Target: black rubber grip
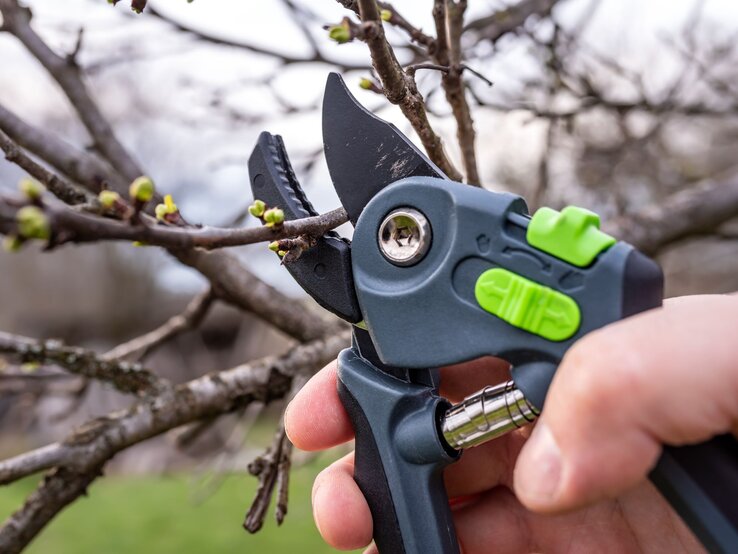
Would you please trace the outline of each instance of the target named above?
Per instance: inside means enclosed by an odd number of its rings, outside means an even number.
[[[738,441],[731,435],[722,435],[702,444],[679,447],[666,447],[660,460],[650,476],[652,481],[704,545],[712,553],[726,554],[738,552]]]
[[[390,487],[385,473],[381,455],[366,417],[358,402],[343,383],[338,380],[338,394],[351,420],[355,433],[355,460],[354,479],[365,497],[370,508],[373,520],[373,534],[376,545],[380,553],[393,553],[404,554],[405,550],[401,531],[395,510]]]

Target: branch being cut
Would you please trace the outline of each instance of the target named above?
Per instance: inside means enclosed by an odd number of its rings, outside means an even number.
[[[446,155],[441,139],[434,131],[428,119],[423,99],[413,79],[404,72],[385,36],[381,18],[375,0],[357,0],[361,17],[363,37],[369,48],[372,60],[372,64],[382,83],[384,94],[391,103],[398,105],[418,135],[426,151],[431,159],[450,179],[459,181],[463,178]]]
[[[22,363],[53,363],[74,374],[106,382],[122,393],[142,395],[160,392],[169,386],[168,382],[145,369],[140,365],[101,356],[92,351],[77,347],[64,346],[59,340],[47,340],[41,341],[27,337],[0,332],[0,352],[17,356]]]
[[[274,227],[263,226],[251,228],[230,228],[158,225],[149,223],[143,218],[133,224],[80,212],[60,203],[47,202],[43,207],[52,231],[52,238],[49,242],[50,248],[67,243],[82,243],[108,240],[137,241],[148,245],[176,249],[204,248],[209,249],[238,246],[305,235],[318,237],[349,220],[345,209],[341,207],[321,215],[289,221]],[[0,232],[13,233],[13,223],[0,223]],[[7,207],[16,203],[6,198],[0,202]]]
[[[285,395],[290,391],[294,377],[304,372],[312,373],[332,359],[348,344],[350,333],[345,331],[294,348],[282,356],[267,358],[228,370],[204,376],[179,386],[172,391],[134,405],[124,412],[118,412],[89,422],[74,432],[63,441],[0,463],[0,475],[19,474],[13,468],[35,456],[46,461],[34,464],[38,470],[53,466],[36,491],[30,495],[23,506],[6,520],[0,529],[0,553],[19,553],[60,510],[83,494],[90,483],[99,475],[104,464],[119,451],[180,426],[202,419],[230,412],[254,402],[268,403]]]

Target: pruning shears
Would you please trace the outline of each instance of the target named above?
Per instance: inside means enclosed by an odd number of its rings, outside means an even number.
[[[323,102],[323,135],[325,154],[333,185],[355,228],[352,242],[329,231],[297,259],[285,265],[295,280],[324,308],[353,324],[353,344],[339,355],[338,392],[354,426],[356,436],[355,479],[369,503],[374,523],[374,539],[380,552],[417,554],[458,553],[459,549],[441,471],[459,459],[462,450],[532,422],[543,408],[549,384],[565,352],[583,335],[612,322],[661,305],[664,279],[658,265],[629,245],[600,231],[598,215],[573,205],[558,211],[543,207],[530,216],[523,198],[452,182],[395,127],[370,113],[354,99],[338,74],[329,75]],[[666,449],[650,478],[711,552],[738,552],[738,443],[732,436],[721,436],[699,445]],[[283,210],[287,220],[317,215],[294,175],[281,137],[262,132],[248,162],[253,196]],[[454,407],[438,393],[440,367],[488,355],[502,358],[511,363],[511,381],[483,389]]]

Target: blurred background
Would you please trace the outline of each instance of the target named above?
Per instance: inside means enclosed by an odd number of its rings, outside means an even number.
[[[730,0],[561,0],[542,16],[532,15],[516,30],[496,38],[491,30],[518,1],[470,0],[466,16],[468,27],[462,43],[467,64],[494,84],[465,72],[476,130],[480,178],[484,187],[523,194],[532,206],[578,204],[611,219],[637,211],[706,180],[728,178],[738,171],[738,6]],[[319,108],[327,72],[339,70],[360,102],[416,139],[401,113],[381,95],[358,87],[361,77],[371,77],[367,47],[358,41],[338,46],[323,29],[349,14],[337,1],[277,0],[266,2],[151,0],[145,14],[135,15],[124,0],[114,7],[104,0],[29,0],[35,30],[59,53],[72,52],[83,29],[78,59],[94,96],[122,140],[153,176],[160,191],[173,194],[187,220],[217,225],[250,225],[242,214],[251,201],[246,163],[259,131],[282,134],[297,174],[319,212],[338,206],[323,159]],[[239,525],[257,484],[244,468],[270,441],[277,410],[256,407],[222,419],[204,435],[184,440],[169,435],[137,446],[117,456],[87,497],[75,503],[35,541],[30,552],[225,552],[254,549],[268,551],[329,551],[320,541],[310,516],[310,486],[315,473],[341,451],[316,457],[296,454],[289,515],[280,529],[270,520],[259,535],[247,535]],[[0,330],[36,337],[53,337],[102,352],[159,324],[180,311],[207,282],[158,249],[103,243],[64,247],[46,254],[32,247],[15,254],[0,253]],[[61,438],[69,427],[128,404],[126,399],[98,383],[83,388],[73,379],[61,379],[51,387],[1,374],[5,365],[0,357],[0,453],[3,457]],[[198,329],[177,338],[151,356],[146,365],[177,382],[285,349],[287,339],[249,316],[218,303]],[[0,32],[0,102],[28,121],[84,146],[87,136],[59,88],[12,35]],[[738,221],[733,219],[714,232],[672,244],[656,253],[666,272],[667,295],[738,291]],[[418,87],[427,99],[433,125],[443,136],[451,158],[459,161],[454,122],[441,91],[437,72],[418,72]],[[255,274],[300,299],[301,291],[263,244],[235,249]],[[431,0],[417,0],[396,6],[414,26],[432,31]],[[1,490],[0,517],[12,513],[35,484],[33,478]],[[387,33],[403,65],[415,62],[417,53],[404,34],[390,27]],[[0,188],[13,189],[23,174],[17,167],[0,159]]]

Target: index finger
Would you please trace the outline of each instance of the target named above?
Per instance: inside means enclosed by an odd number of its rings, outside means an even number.
[[[286,432],[294,445],[301,449],[310,451],[326,449],[351,440],[354,435],[350,419],[341,402],[337,392],[337,363],[334,361],[317,373],[298,393],[287,408],[284,416]],[[507,362],[493,358],[480,358],[480,359],[442,369],[441,394],[453,402],[457,402],[467,395],[488,384],[496,384],[509,375]]]
[[[333,361],[313,376],[288,405],[284,415],[285,430],[291,442],[300,449],[309,451],[326,449],[353,439],[353,429],[349,418],[338,396],[337,389],[337,362]]]

